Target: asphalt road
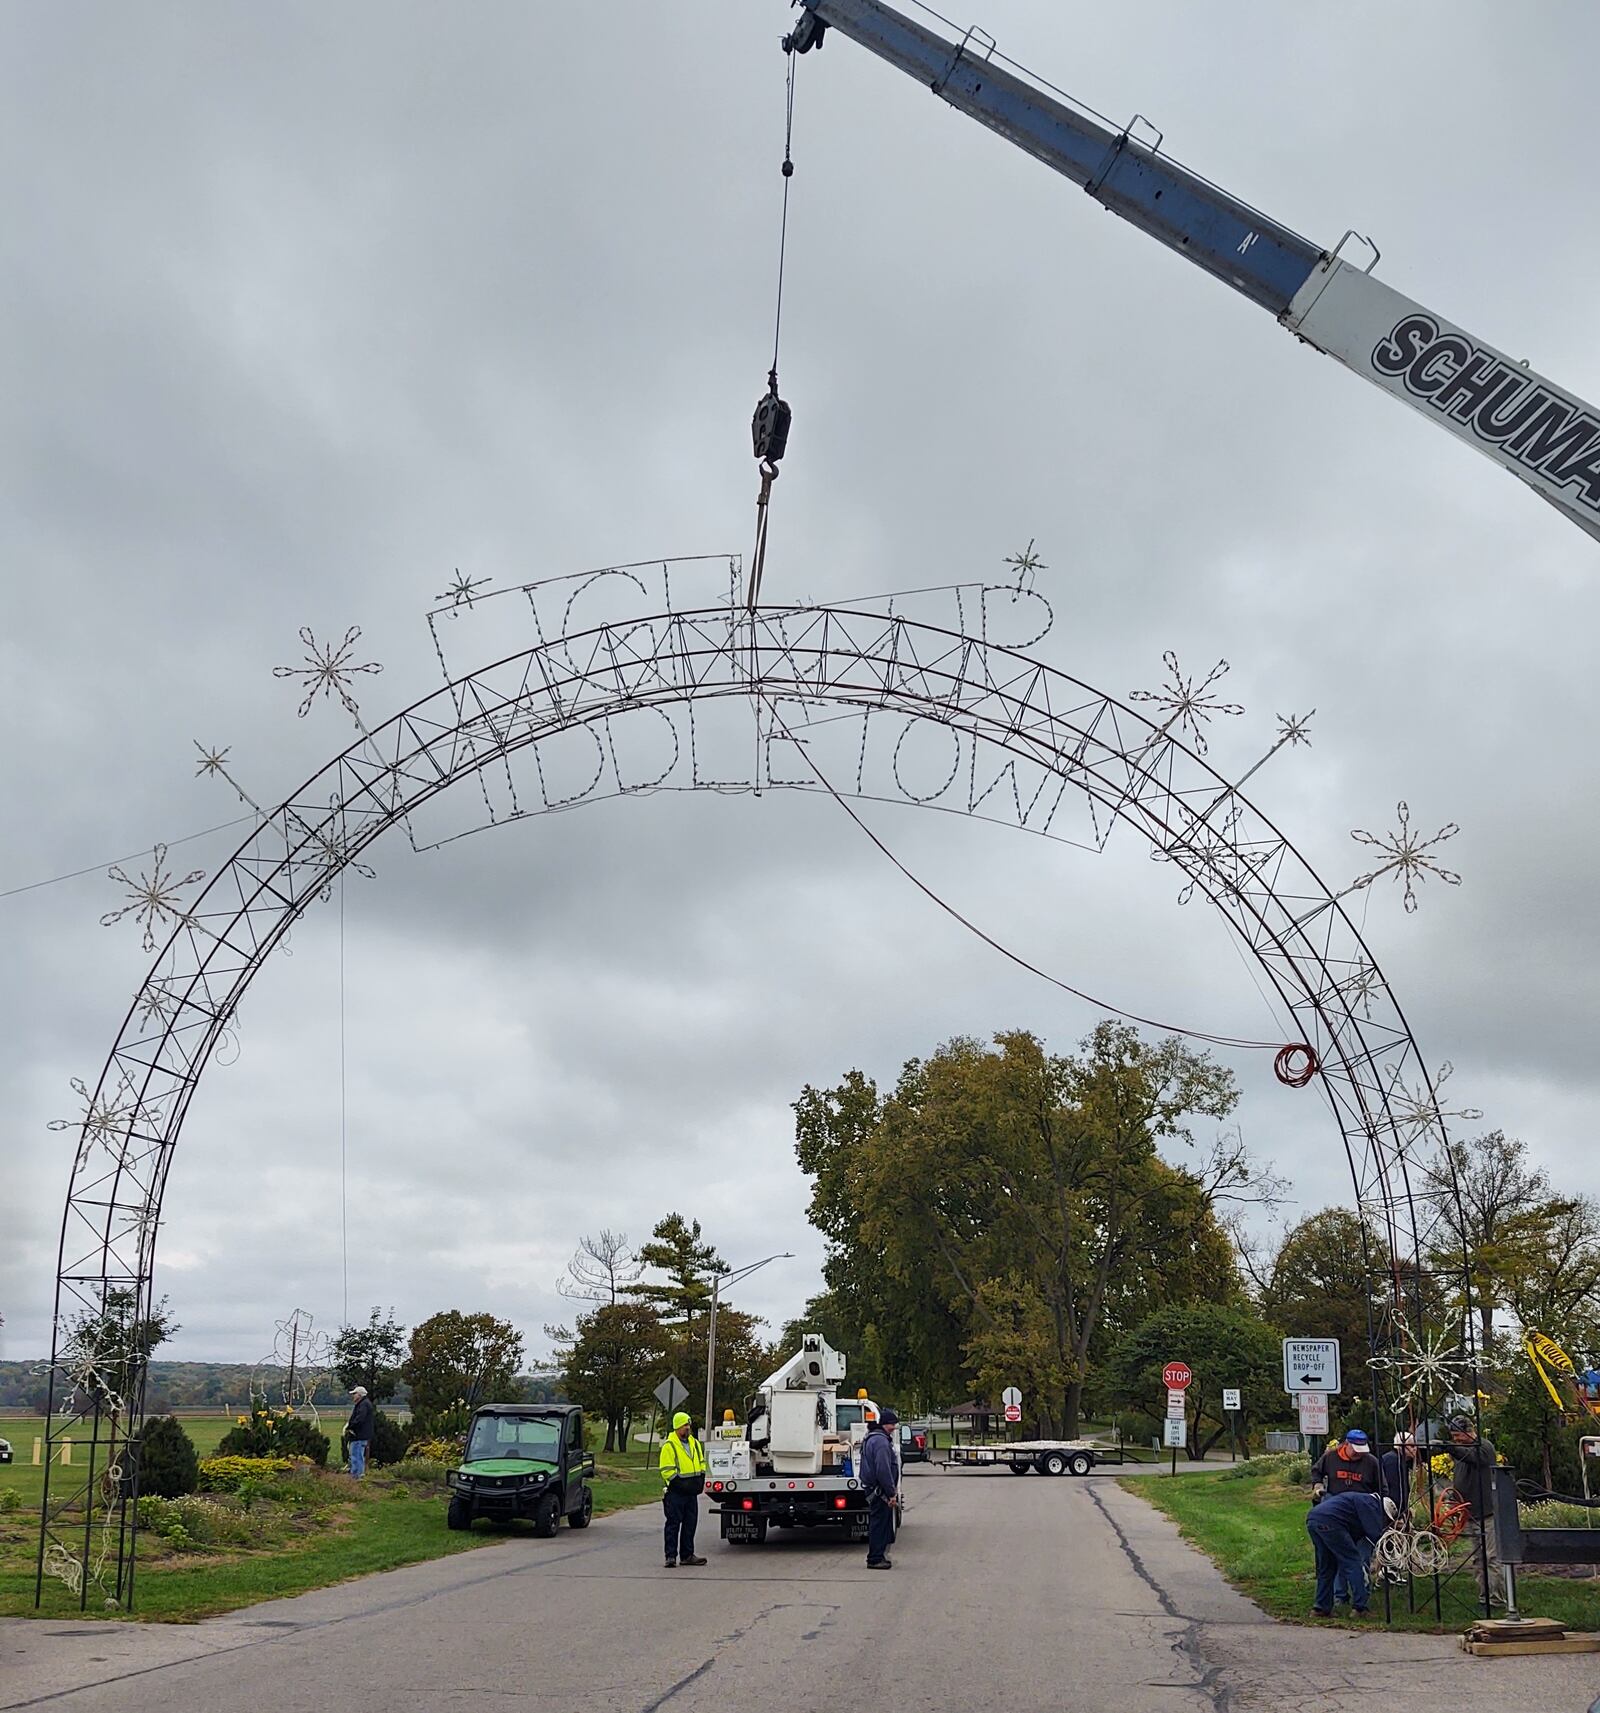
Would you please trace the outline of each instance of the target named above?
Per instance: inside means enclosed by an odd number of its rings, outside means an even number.
[[[738,1713],[757,1706],[801,1713],[884,1707],[899,1713],[945,1713],[987,1706],[1013,1713],[1265,1713],[1371,1713],[1376,1704],[1414,1713],[1462,1713],[1462,1708],[1586,1713],[1600,1686],[1600,1657],[1482,1661],[1463,1655],[1451,1639],[1274,1625],[1234,1591],[1155,1513],[1105,1475],[1076,1479],[913,1470],[908,1477],[909,1516],[889,1573],[866,1571],[863,1548],[804,1538],[729,1550],[703,1528],[704,1569],[662,1571],[658,1510],[628,1511],[548,1542],[527,1538],[187,1627],[0,1622],[0,1709],[47,1707],[69,1713],[222,1713],[270,1706],[272,1713],[322,1713],[339,1705],[404,1713],[549,1709],[553,1713]]]

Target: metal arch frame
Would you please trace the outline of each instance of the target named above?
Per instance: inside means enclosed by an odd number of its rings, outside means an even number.
[[[1222,775],[1164,726],[1028,654],[889,610],[811,605],[667,609],[557,635],[447,683],[359,738],[274,809],[265,813],[160,948],[87,1102],[61,1227],[37,1593],[48,1570],[62,1576],[86,1604],[94,1581],[110,1599],[131,1605],[137,1475],[124,1476],[121,1451],[143,1417],[145,1362],[124,1358],[128,1398],[114,1397],[83,1326],[148,1314],[164,1185],[185,1115],[251,979],[289,929],[396,822],[475,777],[496,820],[485,777],[556,733],[589,730],[622,795],[663,789],[664,774],[627,785],[617,764],[611,723],[631,714],[740,697],[755,718],[759,789],[837,789],[772,773],[772,744],[820,727],[773,711],[821,704],[944,725],[974,757],[965,811],[976,809],[1005,780],[1019,826],[1052,830],[1067,785],[1088,798],[1094,844],[1102,847],[1115,824],[1132,826],[1207,895],[1261,965],[1316,1055],[1321,1083],[1344,1139],[1364,1234],[1386,1248],[1389,1276],[1374,1282],[1373,1348],[1419,1339],[1471,1299],[1465,1261],[1445,1278],[1430,1260],[1447,1197],[1413,1182],[1412,1163],[1445,1139],[1444,1114],[1399,1004],[1341,902],[1284,835]],[[56,1448],[87,1425],[91,1450],[83,1485],[51,1496]],[[999,751],[1005,762],[972,802],[978,747]],[[1427,1415],[1429,1384],[1389,1398],[1391,1413]],[[540,772],[541,807],[511,818],[570,806],[591,793],[550,800]],[[1049,812],[1030,823],[1048,781],[1059,781]],[[1024,810],[1019,767],[1042,782]],[[700,780],[688,789],[750,789],[746,782]]]

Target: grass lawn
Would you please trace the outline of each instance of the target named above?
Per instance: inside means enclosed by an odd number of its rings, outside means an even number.
[[[1183,1536],[1213,1558],[1228,1580],[1272,1616],[1307,1621],[1314,1593],[1311,1545],[1304,1526],[1310,1496],[1306,1486],[1288,1484],[1280,1470],[1261,1478],[1232,1479],[1221,1471],[1166,1481],[1150,1478],[1125,1483],[1126,1488],[1173,1517]],[[1579,1631],[1600,1631],[1600,1583],[1549,1577],[1518,1576],[1519,1609],[1527,1616],[1550,1616]],[[1391,1589],[1391,1621],[1396,1628],[1456,1631],[1479,1616],[1470,1569],[1444,1583],[1442,1625],[1434,1611],[1432,1582],[1414,1584],[1415,1611],[1407,1610],[1407,1589]],[[1383,1611],[1382,1591],[1374,1590],[1373,1612]]]
[[[204,1511],[218,1539],[176,1546],[149,1530],[140,1530],[135,1618],[187,1622],[420,1561],[499,1543],[529,1531],[522,1523],[500,1532],[479,1524],[469,1535],[446,1529],[443,1486],[404,1481],[380,1469],[358,1484],[333,1470],[283,1478],[245,1511],[231,1495],[201,1495],[217,1509]],[[0,1436],[11,1440],[18,1461],[0,1468],[0,1493],[12,1488],[21,1495],[22,1508],[0,1514],[0,1616],[34,1616],[34,1572],[43,1470],[31,1463],[33,1437],[43,1432],[39,1418],[0,1418]],[[658,1498],[661,1482],[654,1468],[631,1456],[626,1463],[601,1463],[592,1484],[596,1517]],[[215,1417],[184,1421],[202,1457],[211,1454],[233,1420]],[[61,1584],[47,1578],[42,1616],[69,1616],[79,1611],[78,1600]],[[115,1616],[91,1586],[88,1610],[96,1617]]]

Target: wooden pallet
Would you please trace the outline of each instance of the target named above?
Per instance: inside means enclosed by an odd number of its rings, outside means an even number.
[[[1497,1657],[1600,1652],[1600,1635],[1568,1635],[1563,1625],[1552,1618],[1485,1620],[1472,1624],[1462,1637],[1463,1650],[1480,1657]]]

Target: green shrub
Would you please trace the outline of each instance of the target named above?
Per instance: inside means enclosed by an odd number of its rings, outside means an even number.
[[[22,1497],[20,1491],[13,1487],[0,1488],[0,1514],[6,1514],[14,1512],[20,1509],[22,1505]]]
[[[263,1479],[301,1466],[296,1460],[285,1457],[256,1457],[230,1455],[207,1458],[200,1463],[198,1473],[198,1488],[206,1492],[236,1492],[247,1482],[254,1482],[259,1493]]]
[[[421,1459],[441,1463],[453,1468],[459,1464],[464,1453],[464,1442],[458,1438],[444,1437],[425,1437],[414,1439],[408,1447],[406,1457],[413,1460]]]
[[[402,1425],[392,1417],[378,1411],[375,1415],[372,1435],[368,1447],[368,1461],[374,1465],[392,1465],[400,1463],[407,1454],[408,1437]]]
[[[1228,1480],[1256,1480],[1271,1477],[1278,1478],[1291,1485],[1304,1485],[1310,1478],[1310,1458],[1302,1453],[1272,1453],[1231,1464],[1218,1478]]]
[[[139,1493],[172,1500],[195,1491],[199,1476],[197,1452],[186,1431],[175,1417],[168,1415],[148,1418],[129,1450],[131,1472],[136,1470]]]
[[[218,1444],[218,1456],[267,1457],[305,1457],[320,1467],[326,1466],[330,1448],[329,1438],[311,1423],[286,1409],[274,1410],[257,1402],[248,1416],[242,1416]]]

